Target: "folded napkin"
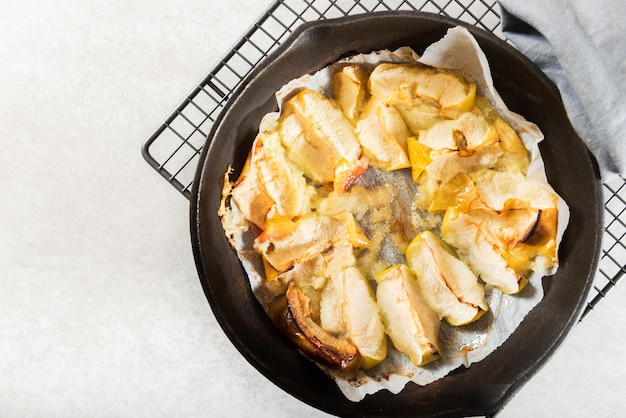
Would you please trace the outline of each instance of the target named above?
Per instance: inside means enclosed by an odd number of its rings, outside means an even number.
[[[622,0],[500,0],[503,33],[517,48],[539,66],[558,88],[572,125],[598,160],[603,177],[607,179],[617,174],[626,177],[626,1]]]

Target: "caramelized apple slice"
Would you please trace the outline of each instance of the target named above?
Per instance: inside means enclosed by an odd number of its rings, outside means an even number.
[[[515,207],[498,212],[485,208],[470,211],[466,215],[474,222],[480,225],[488,240],[498,246],[502,255],[510,267],[514,269],[520,274],[524,274],[539,267],[548,268],[555,266],[558,262],[556,250],[557,208],[551,208],[542,210],[524,207]],[[517,202],[517,205],[522,205],[522,202]]]
[[[428,231],[420,234],[413,240],[407,249],[406,256],[410,268],[415,274],[423,295],[432,308],[451,325],[463,325],[474,321],[481,317],[488,309],[483,288],[474,274],[464,263],[455,256],[442,240]]]
[[[360,355],[356,346],[341,338],[336,337],[326,331],[311,318],[311,310],[309,304],[309,299],[297,286],[290,284],[283,299],[276,304],[271,315],[273,321],[284,334],[309,358],[331,369],[348,369],[357,365],[360,360]]]
[[[387,341],[379,309],[372,289],[366,279],[357,268],[350,266],[334,273],[330,277],[322,293],[320,317],[322,327],[338,336],[346,335],[351,343],[357,347],[361,356],[360,366],[365,369],[373,367],[385,358],[387,354]]]
[[[528,234],[521,242],[528,245],[537,246],[545,245],[546,242],[556,240],[558,221],[558,210],[555,208],[547,208],[549,209],[540,210],[538,214],[536,223]]]
[[[525,239],[509,250],[507,257],[507,262],[513,267],[520,270],[528,270],[549,269],[558,265],[557,242],[558,211],[555,207],[538,211],[537,221]]]
[[[492,242],[496,243],[503,248],[510,248],[517,244],[526,240],[536,226],[541,210],[528,208],[508,209],[498,212],[489,208],[481,208],[467,212],[466,216],[475,223],[480,225],[484,232]]]
[[[263,255],[273,268],[280,272],[286,271],[296,264],[304,262],[317,256],[335,245],[342,243],[350,244],[351,238],[347,225],[340,220],[325,216],[309,215],[300,218],[286,228],[271,228],[271,222],[261,235],[256,238],[253,244],[255,250]]]
[[[454,248],[461,259],[485,282],[508,294],[515,294],[522,290],[528,282],[509,266],[499,250],[498,246],[488,240],[480,225],[471,220],[466,214],[460,212],[451,207],[445,214],[441,230],[443,239]]]
[[[376,277],[377,287],[376,294],[386,332],[397,349],[409,357],[410,361],[416,366],[420,366],[435,360],[440,357],[439,338],[440,318],[425,300],[412,273],[406,265],[398,265],[388,269]]]
[[[474,183],[480,199],[482,199],[479,183],[488,182],[498,170],[523,170],[528,164],[526,157],[519,154],[508,153],[500,147],[499,143],[493,143],[477,149],[470,156],[462,156],[457,152],[447,152],[442,154],[430,153],[432,160],[425,168],[416,181],[421,187],[421,197],[418,203],[419,207],[427,210],[431,204],[431,200],[440,188],[461,173],[468,176]],[[502,209],[504,202],[494,196],[492,200],[498,203]],[[494,187],[487,184],[483,187],[489,194],[489,189]],[[515,196],[512,190],[507,197]]]
[[[508,171],[506,172],[492,172],[476,181],[476,186],[481,200],[485,202],[488,206],[497,211],[505,209],[507,202],[511,200],[516,200],[524,202],[525,206],[538,209],[557,208],[557,197],[555,194],[529,179],[523,173],[519,172]]]

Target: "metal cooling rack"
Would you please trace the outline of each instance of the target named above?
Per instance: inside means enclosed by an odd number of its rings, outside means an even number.
[[[500,26],[500,19],[495,0],[276,0],[271,5],[185,98],[144,143],[142,153],[147,162],[177,190],[189,199],[191,186],[202,147],[212,126],[231,94],[252,69],[283,42],[296,27],[305,22],[377,11],[410,10],[442,14],[481,27],[504,39]],[[618,177],[604,184],[605,220],[605,231],[603,237],[603,251],[599,266],[583,317],[593,309],[619,281],[626,273],[626,180]]]

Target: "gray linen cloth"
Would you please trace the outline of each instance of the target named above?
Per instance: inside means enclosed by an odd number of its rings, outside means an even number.
[[[503,33],[517,48],[539,66],[559,89],[567,112],[573,126],[597,159],[603,176],[607,180],[617,173],[626,178],[626,0],[500,0]]]

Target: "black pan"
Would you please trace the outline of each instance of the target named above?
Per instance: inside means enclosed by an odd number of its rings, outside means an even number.
[[[594,276],[601,245],[603,207],[599,174],[594,160],[569,123],[558,93],[554,86],[529,60],[492,34],[461,22],[431,14],[407,12],[385,12],[303,24],[282,46],[251,73],[232,97],[212,129],[202,153],[192,191],[191,208],[191,232],[194,255],[203,289],[219,323],[234,345],[249,362],[272,382],[309,405],[332,414],[343,416],[446,416],[492,415],[501,410],[514,393],[543,365],[578,319]],[[363,52],[409,46],[420,53],[456,25],[464,26],[474,35],[490,62],[495,85],[510,109],[537,123],[547,137],[540,145],[549,181],[571,207],[571,220],[563,240],[560,254],[561,266],[556,275],[543,280],[545,297],[504,344],[484,360],[467,368],[461,367],[442,379],[422,388],[411,383],[397,396],[383,390],[356,403],[346,400],[335,384],[294,348],[272,324],[250,290],[244,270],[224,236],[217,213],[224,174],[231,163],[237,176],[242,167],[263,115],[278,108],[273,95],[283,84],[304,74],[316,71],[341,58]]]

